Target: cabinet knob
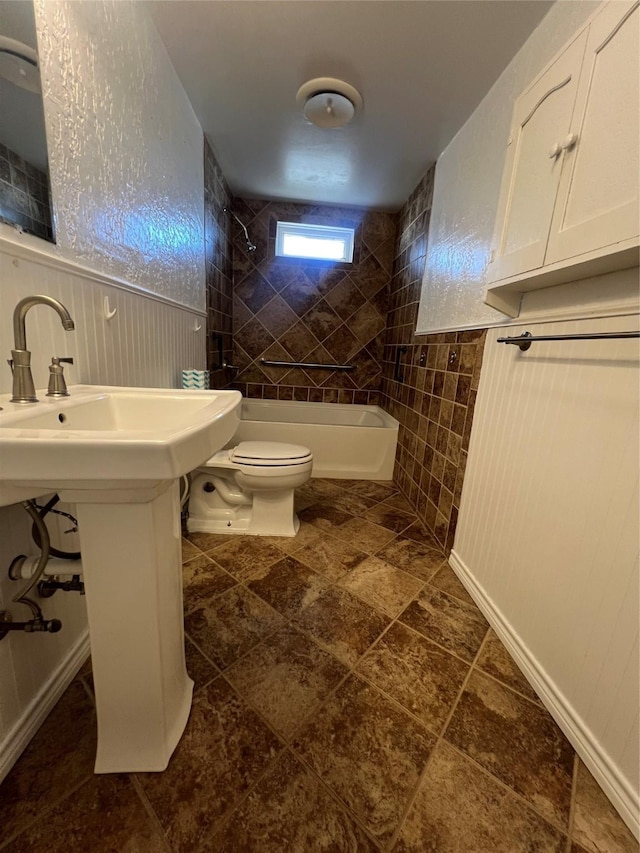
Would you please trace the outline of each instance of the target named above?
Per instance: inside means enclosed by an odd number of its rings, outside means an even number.
[[[577,134],[571,133],[566,136],[561,145],[562,150],[569,150],[574,147],[578,139]]]
[[[549,158],[554,159],[561,153],[562,148],[559,142],[555,142],[550,149],[548,154]]]

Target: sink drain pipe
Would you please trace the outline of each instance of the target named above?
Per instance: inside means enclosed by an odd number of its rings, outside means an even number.
[[[29,499],[21,504],[30,516],[38,532],[41,550],[35,570],[23,588],[12,599],[13,603],[26,605],[31,611],[34,617],[26,622],[13,622],[9,611],[0,611],[0,640],[4,638],[9,631],[16,630],[31,632],[42,632],[55,633],[61,629],[62,625],[59,619],[46,620],[39,605],[28,596],[42,577],[50,555],[50,540],[48,531],[35,501]]]

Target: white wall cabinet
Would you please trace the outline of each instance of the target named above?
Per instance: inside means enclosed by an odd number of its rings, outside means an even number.
[[[517,316],[522,292],[638,265],[639,205],[639,5],[638,0],[613,0],[604,5],[546,69],[515,102],[496,223],[486,302],[511,316]]]

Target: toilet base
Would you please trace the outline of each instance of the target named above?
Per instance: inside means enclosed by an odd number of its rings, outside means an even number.
[[[260,535],[293,537],[299,531],[300,523],[296,514],[291,524],[280,525],[275,531],[273,523],[269,525],[269,529],[259,530],[252,526],[252,519],[247,517],[247,509],[243,507],[241,512],[222,510],[215,511],[205,518],[194,518],[190,516],[187,520],[187,528],[189,532],[202,532],[229,535]]]
[[[201,470],[192,482],[187,525],[188,532],[201,532],[231,535],[256,535],[294,537],[299,529],[300,523],[294,509],[294,491],[290,488],[254,492],[250,499],[238,492],[233,479],[229,480],[218,476],[221,472]],[[221,490],[227,495],[227,500],[221,495]],[[231,504],[228,499],[237,501],[236,505]],[[212,490],[214,482],[217,486]]]

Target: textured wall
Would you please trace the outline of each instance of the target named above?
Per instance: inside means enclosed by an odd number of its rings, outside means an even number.
[[[86,265],[199,310],[205,309],[202,133],[189,102],[144,7],[128,0],[82,3],[65,0],[35,0],[56,236],[60,252]]]
[[[492,240],[505,153],[514,100],[561,48],[572,34],[598,6],[597,2],[584,1],[579,3],[559,2],[555,4],[438,160],[428,256],[417,330],[423,332],[482,327],[503,323],[509,319],[483,303],[487,264]]]
[[[378,403],[382,374],[384,334],[395,237],[395,219],[393,215],[371,211],[236,199],[233,208],[246,224],[257,251],[248,255],[240,227],[234,225],[234,363],[241,368],[236,385],[246,396],[321,402]],[[274,258],[275,232],[277,220],[340,225],[356,228],[353,264],[330,266],[325,262],[297,261]],[[352,373],[344,372],[261,367],[259,361],[262,357],[274,360],[332,363],[353,363],[356,367]]]
[[[19,226],[24,232],[52,241],[53,237],[51,221],[51,213],[48,176],[10,149],[0,143],[0,221]]]
[[[413,506],[420,519],[443,547],[450,548],[453,542],[465,468],[484,339],[483,331],[471,331],[423,336],[414,335],[420,289],[428,243],[435,166],[420,182],[400,212],[385,350],[383,405],[400,423],[394,479]],[[396,357],[400,347],[406,349],[401,355],[401,382],[394,379]]]
[[[232,333],[233,329],[232,308],[233,303],[231,218],[223,209],[231,207],[231,196],[225,179],[209,143],[205,137],[204,147],[205,254],[207,322],[207,367],[210,372],[210,384],[212,388],[225,388],[234,377],[229,369],[221,369],[222,360],[232,364]]]

